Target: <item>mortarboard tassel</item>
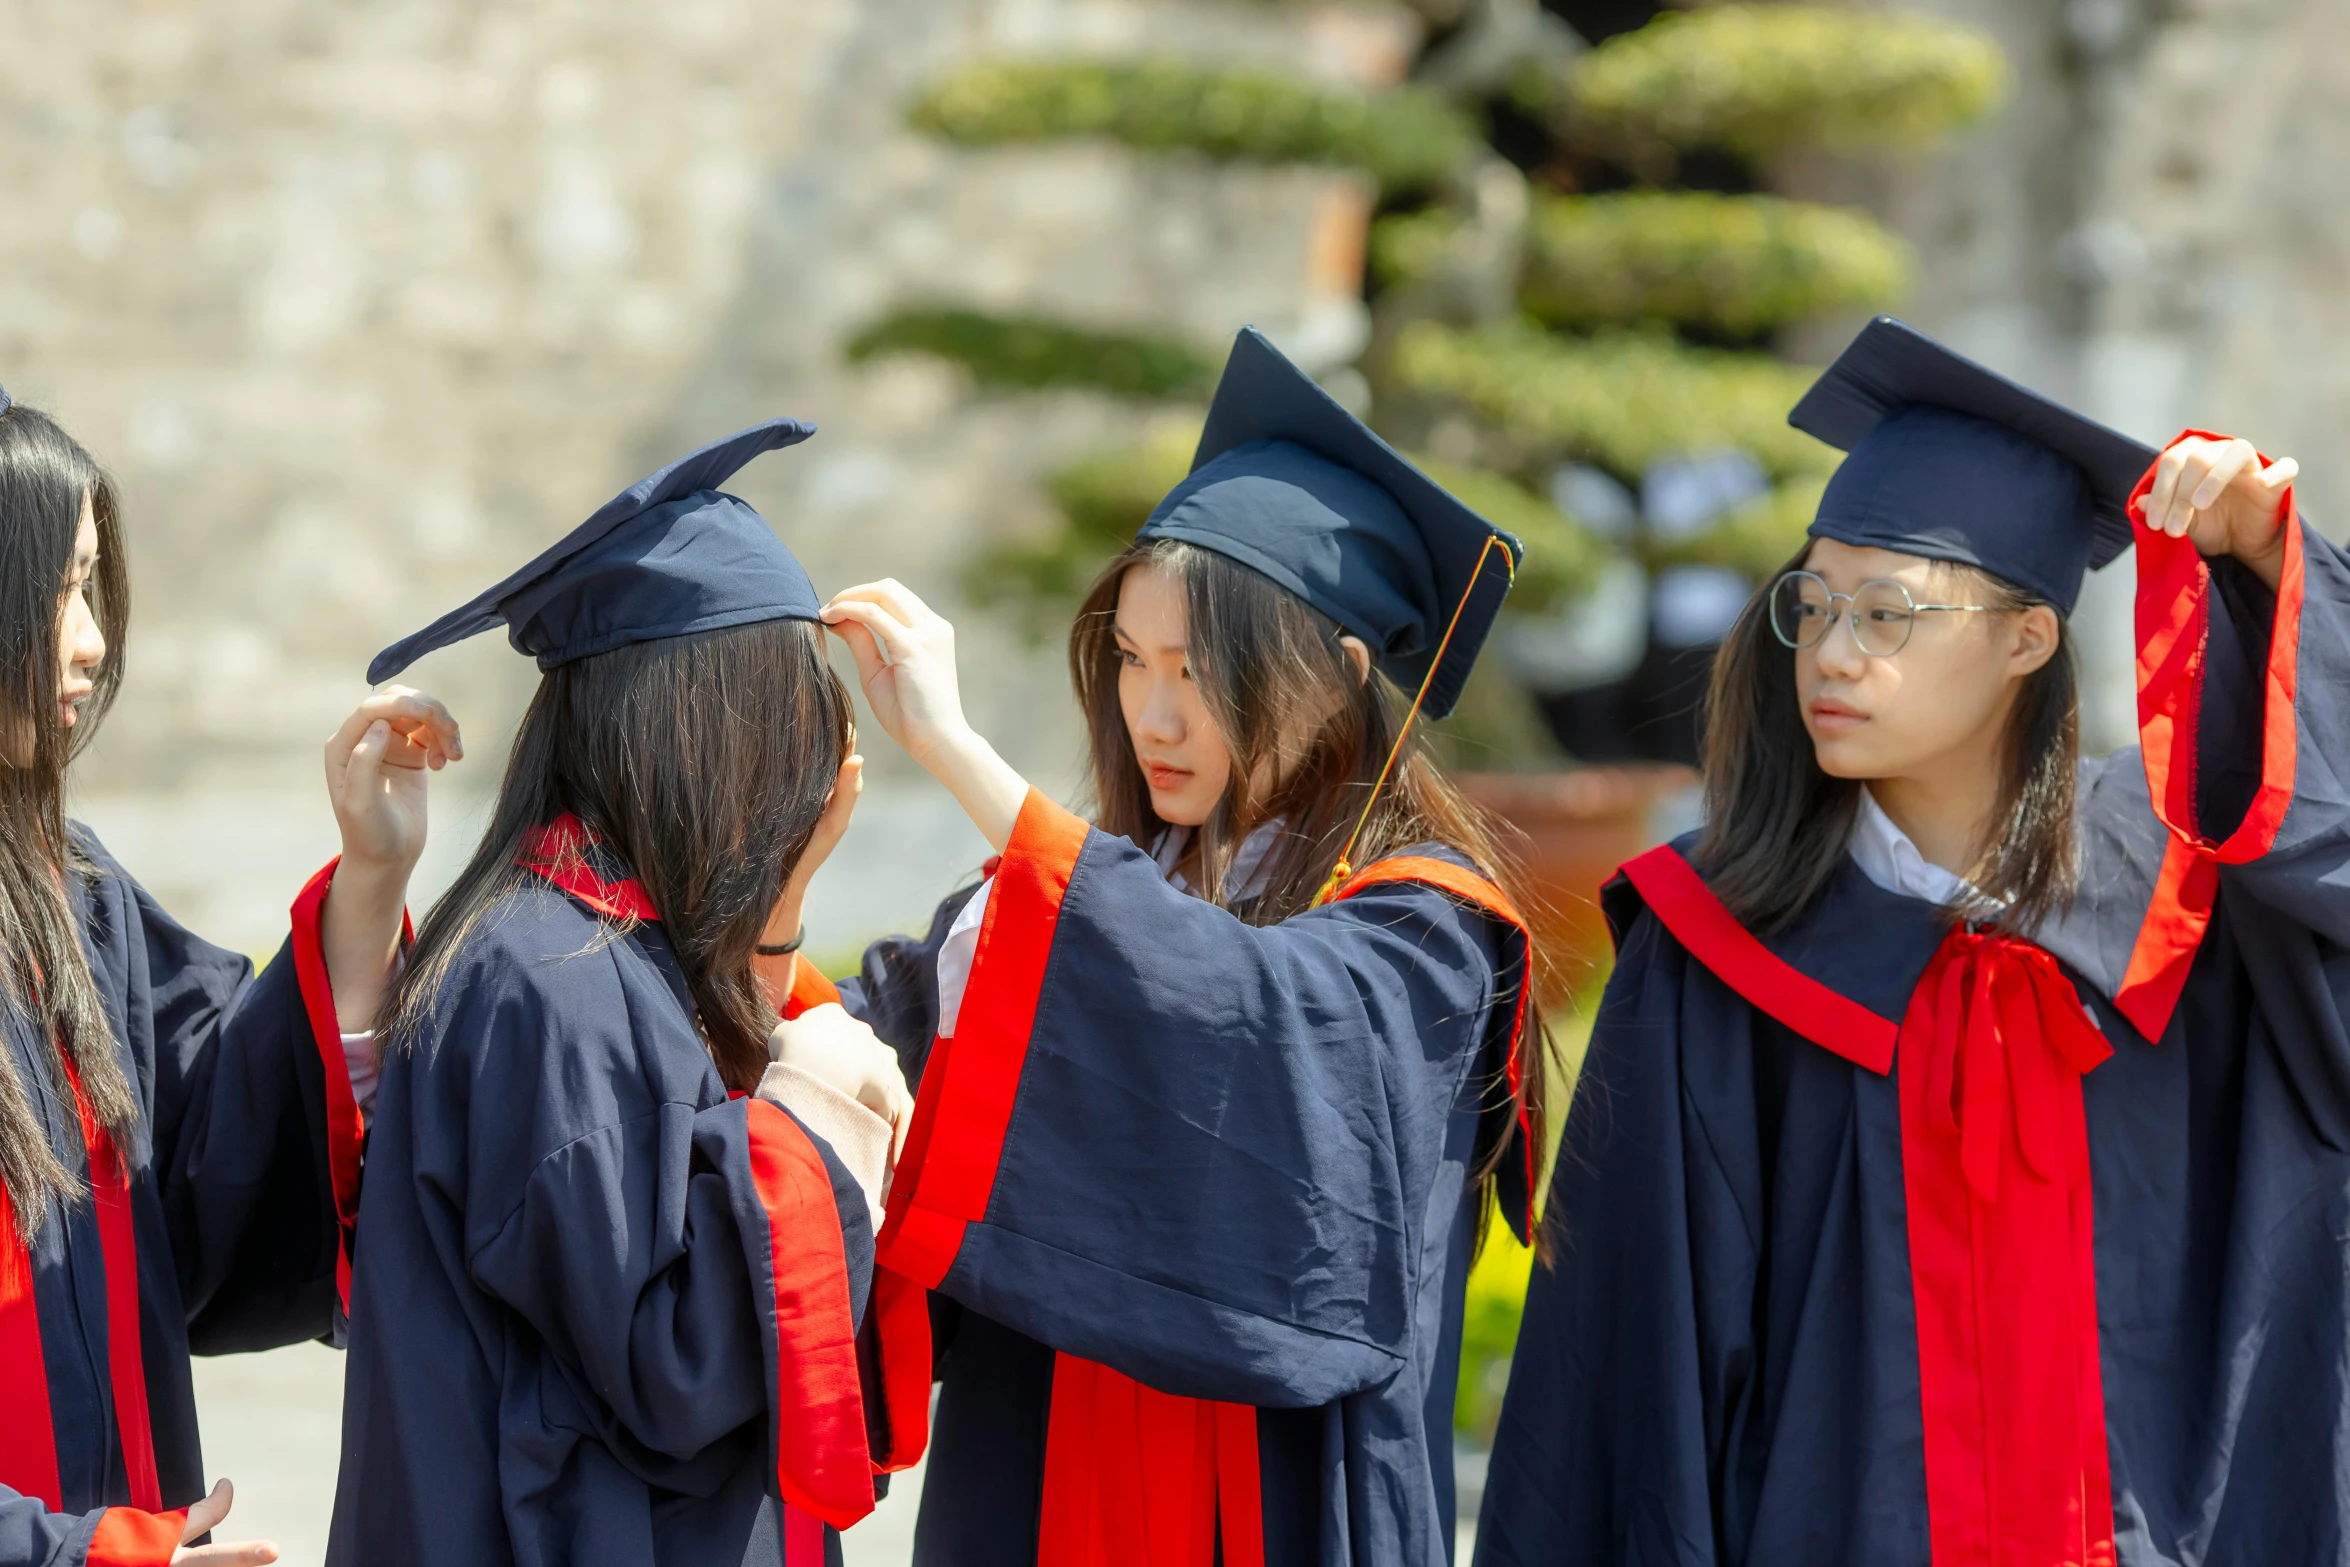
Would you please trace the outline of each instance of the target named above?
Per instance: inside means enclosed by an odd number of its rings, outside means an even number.
[[[1407,741],[1457,627],[1482,580],[1485,559],[1499,547],[1509,581],[1514,584],[1516,560],[1501,534],[1487,537],[1461,599],[1456,608],[1362,810],[1335,865],[1308,908],[1319,908],[1330,901],[1353,872],[1352,858],[1369,817]]]

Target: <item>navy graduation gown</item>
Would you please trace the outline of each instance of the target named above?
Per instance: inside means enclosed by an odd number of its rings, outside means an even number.
[[[91,1183],[90,1196],[50,1213],[28,1239],[0,1216],[0,1565],[165,1562],[180,1540],[184,1508],[205,1492],[188,1355],[264,1348],[337,1333],[344,1216],[355,1202],[361,1134],[319,948],[318,924],[333,866],[314,878],[294,907],[291,939],[257,979],[245,957],[204,943],[167,915],[84,827],[72,839],[82,865],[67,883],[84,950],[141,1115],[119,1149],[107,1138],[89,1155],[73,1088],[52,1080],[47,1042],[19,1012],[0,1019],[10,1060],[58,1154]]]
[[[1478,1196],[1469,1174],[1490,1139],[1518,1137],[1507,1087],[1522,1007],[1525,937],[1498,894],[1446,850],[1372,869],[1334,903],[1262,929],[1172,888],[1148,855],[1032,794],[1000,863],[954,1037],[936,1041],[935,953],[965,895],[948,901],[925,940],[878,943],[841,997],[896,1047],[920,1085],[916,1118],[892,1191],[880,1262],[934,1288],[940,1394],[914,1558],[926,1567],[1095,1561],[1362,1564],[1442,1564],[1453,1547],[1451,1429],[1465,1278],[1476,1241]],[[1524,1211],[1524,1164],[1511,1143],[1511,1210]]]
[[[856,1335],[870,1280],[873,1235],[863,1196],[838,1157],[783,1108],[726,1091],[697,1030],[690,998],[648,900],[581,833],[538,867],[548,878],[516,890],[455,957],[428,1037],[383,1061],[354,1273],[341,1472],[329,1553],[335,1563],[781,1563],[804,1567],[839,1558],[836,1535],[873,1506],[874,1474]]]
[[[1850,864],[1794,928],[1759,941],[1741,930],[1672,849],[1637,860],[1605,896],[1619,951],[1566,1131],[1549,1210],[1562,1251],[1534,1280],[1491,1465],[1477,1559],[1492,1564],[2207,1564],[2350,1562],[2350,790],[2350,560],[2295,518],[2276,595],[2236,564],[2139,531],[2139,673],[2143,747],[2082,769],[2082,892],[2070,911],[1997,959],[1927,904],[1876,888]],[[1944,982],[1992,974],[1991,1007]]]

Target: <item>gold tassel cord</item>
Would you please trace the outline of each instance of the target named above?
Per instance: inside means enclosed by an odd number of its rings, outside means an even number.
[[[1470,582],[1454,611],[1433,658],[1341,854],[1329,876],[1309,906],[1318,908],[1328,903],[1353,872],[1352,858],[1370,815],[1401,754],[1466,609],[1482,582],[1486,559],[1499,548],[1507,577],[1504,594],[1514,582],[1516,559],[1499,534],[1489,535],[1472,572]]]

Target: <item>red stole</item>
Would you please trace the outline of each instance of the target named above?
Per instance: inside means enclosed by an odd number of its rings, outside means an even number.
[[[1961,930],[1951,933],[1913,992],[1899,1041],[1899,1089],[1910,1256],[1917,1327],[1929,1524],[1935,1567],[2111,1567],[2115,1557],[2108,1449],[2101,1385],[2090,1169],[2081,1078],[2112,1052],[2051,955],[2027,941]]]
[[[875,1319],[881,1355],[883,1412],[889,1430],[885,1452],[867,1455],[871,1473],[895,1472],[917,1462],[926,1443],[931,1352],[926,1292],[877,1266],[868,1309]],[[830,1217],[829,1182],[804,1133],[775,1108],[759,1102],[751,1114],[754,1174],[769,1217],[778,1295],[775,1307],[779,1333],[790,1333],[795,1315],[808,1315],[802,1296],[823,1293],[823,1269],[793,1268],[784,1237],[799,1228],[783,1200],[781,1170],[761,1174],[765,1166],[783,1162],[763,1157],[761,1124],[772,1133],[784,1130],[826,1201],[802,1205],[819,1235]],[[606,879],[586,854],[601,838],[574,815],[566,813],[527,836],[520,863],[602,916],[633,921],[658,921],[658,913],[643,885],[632,878]],[[861,1430],[848,1437],[838,1407],[862,1402],[853,1347],[843,1376],[821,1390],[790,1381],[776,1395],[784,1405],[798,1395],[813,1409],[820,1392],[832,1395],[822,1431],[779,1418],[779,1446],[786,1494],[800,1494],[793,1470],[866,1444]],[[826,1559],[825,1518],[787,1499],[782,1508],[785,1567],[821,1567]],[[837,1320],[805,1323],[807,1359],[855,1342],[842,1298]],[[794,991],[783,1009],[785,1017],[838,995],[805,961],[797,966]],[[844,1505],[842,1528],[871,1506],[869,1474],[861,1506]],[[798,1287],[791,1302],[782,1293],[787,1277]],[[789,1346],[778,1348],[779,1364],[792,1364]]]
[[[2114,1552],[2108,1447],[2101,1388],[2090,1172],[2081,1079],[2112,1051],[2050,953],[2028,942],[1988,932],[1953,930],[1926,965],[1899,1028],[1802,974],[1746,932],[1680,854],[1660,846],[1622,868],[1653,912],[1700,964],[1756,1009],[1868,1072],[1898,1071],[1902,1155],[1918,1352],[1928,1520],[1935,1567],[2112,1567]]]
[[[1221,1529],[1223,1567],[1265,1567],[1256,1410],[1252,1407],[1164,1394],[1104,1366],[1062,1352],[1055,1357],[1039,1535],[1038,1567],[1212,1567]],[[1333,894],[1337,902],[1383,882],[1427,883],[1496,917],[1517,933],[1521,951],[1531,957],[1525,922],[1499,888],[1475,872],[1442,859],[1398,857],[1369,865]],[[1520,1048],[1531,977],[1522,963],[1504,1076],[1514,1097],[1521,1078]],[[1519,1135],[1528,1134],[1521,1109]]]
[[[1056,1354],[1037,1563],[1047,1567],[1212,1567],[1220,1520],[1225,1567],[1264,1567],[1264,1554],[1255,1408],[1159,1393],[1107,1367],[1069,1355]]]
[[[94,1122],[69,1059],[68,1078],[82,1125],[92,1200],[100,1234],[107,1308],[108,1374],[132,1506],[151,1513],[162,1509],[142,1360],[137,1260],[129,1172],[110,1136]],[[12,1205],[0,1194],[0,1407],[9,1413],[0,1423],[0,1481],[21,1493],[42,1498],[51,1510],[63,1510],[62,1492],[28,1242],[16,1225]]]

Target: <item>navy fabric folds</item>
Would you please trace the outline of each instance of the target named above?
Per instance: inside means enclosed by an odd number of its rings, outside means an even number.
[[[1550,1203],[1560,1263],[1534,1277],[1490,1474],[1477,1559],[1482,1567],[1584,1562],[1796,1564],[1927,1559],[1927,1505],[1897,1087],[1799,1038],[1738,999],[1621,883],[1609,895],[1620,948],[1567,1126]],[[2350,1268],[2350,787],[2350,557],[2304,528],[2307,580],[2298,620],[2297,698],[2288,716],[2264,693],[2277,600],[2231,560],[2214,561],[2197,743],[2207,762],[2195,831],[2218,841],[2243,817],[2253,784],[2240,775],[2280,743],[2294,752],[2293,800],[2268,853],[2221,869],[2212,921],[2160,1040],[2145,1039],[2115,1005],[2168,845],[2136,751],[2083,764],[2083,885],[2071,910],[2032,936],[2061,962],[2116,1054],[2081,1079],[2092,1180],[2098,1325],[2119,1567],[2339,1560],[2350,1543],[2340,1412],[2350,1401]],[[1940,936],[1936,910],[1873,887],[1849,864],[1822,903],[1770,946],[1783,959],[1891,1017]]]

